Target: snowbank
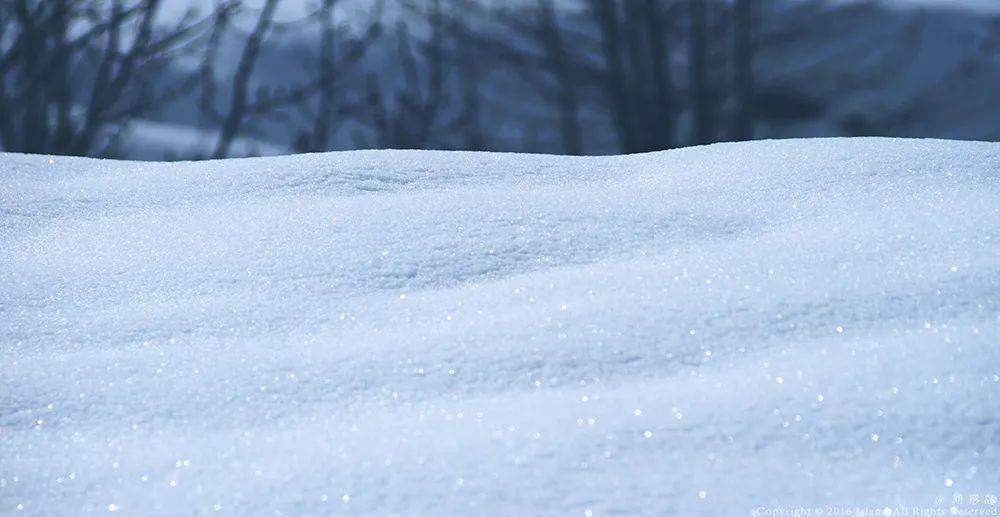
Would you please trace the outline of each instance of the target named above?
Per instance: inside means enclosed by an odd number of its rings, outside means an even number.
[[[0,513],[282,514],[746,514],[754,509],[987,508],[1000,485],[1000,144],[878,139],[826,139],[728,144],[625,157],[587,158],[448,152],[369,151],[194,163],[155,164],[6,154],[0,160]]]

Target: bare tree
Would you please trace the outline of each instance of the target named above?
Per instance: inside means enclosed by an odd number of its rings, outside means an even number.
[[[433,0],[426,14],[429,32],[428,40],[416,43],[419,48],[415,50],[412,36],[406,22],[397,23],[396,34],[398,66],[402,74],[402,86],[393,85],[394,77],[383,77],[373,73],[369,75],[367,102],[369,123],[374,132],[379,147],[408,148],[424,148],[429,142],[443,106],[445,98],[444,86],[446,60],[444,43],[445,21],[439,0]],[[386,99],[383,91],[387,85],[394,91],[394,100]]]
[[[555,8],[551,0],[538,0],[538,33],[545,50],[545,62],[554,77],[556,85],[556,98],[560,114],[560,122],[564,151],[568,154],[576,155],[583,154],[582,133],[579,117],[579,81],[571,67],[571,60],[565,48]]]
[[[619,140],[620,148],[623,152],[629,153],[638,151],[640,147],[637,142],[633,119],[634,106],[629,95],[628,77],[622,50],[622,25],[617,2],[613,0],[591,0],[590,5],[591,11],[599,29],[602,48],[602,55],[605,68],[602,74],[602,82],[605,95]]]
[[[671,49],[669,42],[670,37],[661,0],[644,0],[642,18],[646,20],[651,71],[651,80],[654,93],[649,112],[653,119],[650,131],[655,149],[669,149],[675,146],[675,139],[674,135],[675,97],[670,61]]]
[[[748,140],[753,138],[753,100],[754,92],[753,59],[754,54],[753,41],[753,0],[736,0],[733,19],[734,33],[734,72],[733,83],[735,102],[735,112],[732,136],[734,140]]]
[[[624,51],[628,62],[628,75],[626,79],[627,96],[630,102],[630,113],[636,118],[632,122],[635,147],[629,152],[640,152],[652,150],[655,146],[653,142],[654,134],[652,130],[653,122],[650,90],[651,86],[650,76],[652,71],[649,65],[648,47],[647,43],[649,39],[643,19],[646,15],[640,2],[622,2],[624,10],[623,33],[625,41]]]
[[[233,16],[237,13],[242,4],[239,0],[216,0],[211,30],[204,48],[204,54],[199,68],[200,86],[201,90],[198,104],[202,125],[209,126],[219,121],[222,117],[215,109],[215,103],[217,95],[217,80],[215,76],[215,66],[219,52]]]
[[[487,75],[488,63],[484,62],[489,53],[480,50],[473,26],[475,15],[482,15],[482,9],[476,0],[451,0],[448,11],[451,13],[446,24],[446,31],[451,44],[450,50],[452,65],[461,71],[457,76],[457,85],[459,100],[458,112],[449,125],[452,132],[457,133],[460,144],[465,150],[484,150],[486,146],[486,136],[482,123],[482,106],[485,101],[483,96],[482,87]]]
[[[308,152],[318,152],[328,150],[330,145],[330,139],[338,124],[337,115],[356,114],[357,107],[344,103],[344,87],[338,87],[338,81],[355,68],[381,32],[381,2],[377,3],[362,34],[353,39],[346,31],[337,31],[334,21],[334,11],[338,0],[324,0],[315,15],[320,26],[316,83],[317,99],[314,107],[304,106],[311,123],[310,128],[300,131],[295,146],[297,151]],[[337,48],[338,41],[344,47],[344,51],[338,55]]]
[[[332,124],[332,116],[335,98],[334,49],[334,10],[335,0],[323,0],[319,13],[319,22],[321,26],[319,52],[319,97],[317,110],[313,123],[309,146],[311,150],[316,151],[324,150],[328,142]]]
[[[178,97],[194,84],[191,77],[172,84],[161,75],[168,61],[182,52],[194,33],[203,25],[190,13],[174,26],[156,25],[161,0],[113,0],[108,4],[97,4],[83,0],[8,0],[0,4],[0,144],[7,151],[85,155],[106,155],[112,152],[116,139],[133,119],[150,114],[162,104]]]
[[[670,57],[670,31],[665,12],[664,0],[639,0],[618,2],[614,0],[591,0],[591,13],[600,35],[602,68],[597,71],[620,143],[620,150],[628,153],[667,149],[674,146],[674,119],[676,111]]]
[[[233,142],[250,118],[264,114],[293,102],[300,101],[306,94],[305,88],[299,88],[273,96],[267,89],[261,88],[255,98],[251,98],[250,89],[252,77],[263,43],[273,28],[274,16],[280,0],[266,0],[256,18],[255,24],[245,39],[232,77],[224,111],[217,111],[214,107],[214,99],[202,99],[201,105],[205,115],[220,125],[212,157],[217,159],[228,156]],[[217,10],[211,43],[206,49],[202,70],[212,71],[215,67],[214,59],[218,56],[218,49],[233,18],[242,8],[242,0],[228,0]],[[203,74],[202,80],[213,84],[204,87],[203,92],[215,92],[215,74]]]
[[[691,38],[689,50],[690,86],[693,114],[693,123],[692,136],[694,144],[706,144],[712,142],[715,138],[713,104],[711,87],[708,81],[709,69],[709,53],[707,0],[690,0],[689,5]]]
[[[562,26],[559,11],[554,0],[538,0],[532,5],[507,6],[485,13],[482,17],[498,21],[500,30],[476,36],[478,46],[487,49],[487,58],[502,65],[511,72],[510,77],[525,88],[536,93],[543,103],[535,105],[536,110],[544,112],[552,108],[557,112],[561,151],[566,154],[578,155],[583,153],[583,130],[580,120],[581,96],[584,85],[592,82],[592,72],[580,62],[583,53],[567,45],[567,32]]]

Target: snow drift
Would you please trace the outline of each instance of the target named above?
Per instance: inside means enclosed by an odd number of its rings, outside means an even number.
[[[588,158],[456,152],[367,151],[211,162],[162,164],[0,154],[0,513],[255,514],[737,514],[785,509],[994,509],[1000,487],[1000,144],[878,139],[825,139],[717,145],[642,155]]]

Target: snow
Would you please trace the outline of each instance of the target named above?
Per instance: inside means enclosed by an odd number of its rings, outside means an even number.
[[[0,165],[0,514],[385,514],[742,515],[786,510],[995,509],[1000,489],[1000,348],[1000,144],[899,139],[815,139],[715,145],[642,155],[589,158],[459,152],[365,151],[190,163],[143,163],[4,154]]]
[[[942,10],[963,11],[986,14],[995,14],[1000,13],[1000,3],[995,0],[874,0],[878,3],[890,8],[907,9],[926,9],[936,11]],[[852,3],[869,2],[872,0],[837,0],[843,3]]]
[[[194,156],[208,157],[212,155],[218,136],[215,131],[184,124],[142,119],[130,121],[119,139],[120,143],[116,150],[120,156],[137,159],[145,157],[173,160]],[[272,156],[282,154],[283,148],[267,142],[249,137],[236,137],[231,144],[231,154],[239,157],[250,156]]]

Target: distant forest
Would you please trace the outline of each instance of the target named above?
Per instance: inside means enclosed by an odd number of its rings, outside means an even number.
[[[994,95],[1000,90],[1000,19],[984,13],[892,11],[864,2],[830,4],[821,0],[522,0],[516,3],[481,0],[312,0],[299,17],[280,17],[283,0],[214,0],[179,16],[164,16],[162,0],[6,0],[0,3],[0,150],[16,152],[161,159],[191,159],[366,148],[458,149],[583,154],[635,153],[716,142],[776,137],[835,135],[889,135],[1000,139],[1000,112]]]

